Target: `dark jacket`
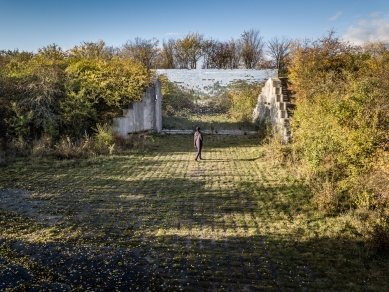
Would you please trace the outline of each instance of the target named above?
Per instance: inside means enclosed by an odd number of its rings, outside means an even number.
[[[198,148],[201,147],[202,147],[203,141],[203,136],[201,132],[200,131],[196,131],[194,135],[194,146]]]

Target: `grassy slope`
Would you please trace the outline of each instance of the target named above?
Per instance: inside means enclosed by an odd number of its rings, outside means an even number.
[[[253,290],[299,290],[304,287],[314,290],[363,291],[384,291],[389,285],[387,276],[388,260],[365,251],[351,215],[327,216],[315,211],[302,183],[283,169],[269,166],[264,157],[264,149],[255,136],[205,136],[204,161],[195,164],[192,136],[167,136],[156,137],[150,151],[78,162],[70,161],[38,161],[22,159],[6,167],[1,167],[0,188],[32,190],[33,194],[28,197],[17,195],[12,199],[1,198],[0,211],[0,230],[3,240],[0,250],[0,256],[23,265],[43,279],[47,278],[65,282],[81,290],[112,286],[119,288],[127,287],[116,271],[129,264],[129,259],[109,256],[96,262],[96,266],[90,267],[89,282],[82,278],[86,262],[76,262],[72,256],[61,258],[65,263],[59,263],[59,256],[52,256],[53,265],[39,260],[39,256],[21,255],[15,246],[15,242],[43,250],[50,243],[62,243],[67,249],[93,246],[95,252],[108,247],[114,255],[124,247],[139,251],[141,258],[146,259],[147,273],[136,275],[142,280],[132,284],[131,288],[150,286],[150,290],[167,290],[176,291],[180,288],[197,291],[230,289],[234,291]],[[90,260],[94,256],[91,251],[85,251]],[[99,271],[107,271],[111,271],[101,276]]]

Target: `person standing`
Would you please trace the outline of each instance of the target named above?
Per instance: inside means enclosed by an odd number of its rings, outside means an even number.
[[[201,154],[203,142],[203,136],[200,130],[200,127],[196,127],[196,130],[194,134],[194,147],[198,148],[197,149],[197,154],[195,160],[196,162],[198,158],[201,159],[202,159]]]

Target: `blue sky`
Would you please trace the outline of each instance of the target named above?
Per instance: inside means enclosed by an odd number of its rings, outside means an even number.
[[[265,40],[285,36],[295,39],[309,38],[314,39],[321,37],[331,28],[337,30],[337,35],[355,43],[361,43],[368,40],[389,40],[389,0],[283,0],[275,1],[247,0],[231,1],[207,0],[188,1],[162,0],[123,1],[115,0],[106,1],[100,0],[69,0],[65,1],[53,0],[0,0],[0,50],[11,50],[16,49],[30,51],[55,43],[64,49],[68,49],[85,41],[104,40],[107,45],[120,46],[129,40],[139,37],[146,39],[156,38],[162,40],[172,37],[179,38],[190,32],[198,32],[209,38],[218,39],[222,41],[240,37],[244,30],[258,29]]]

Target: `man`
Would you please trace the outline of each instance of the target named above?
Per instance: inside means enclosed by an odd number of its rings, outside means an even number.
[[[198,158],[202,160],[201,155],[203,140],[203,136],[201,132],[199,127],[196,127],[196,132],[194,134],[194,147],[198,148],[197,149],[197,154],[195,160],[196,162]]]

